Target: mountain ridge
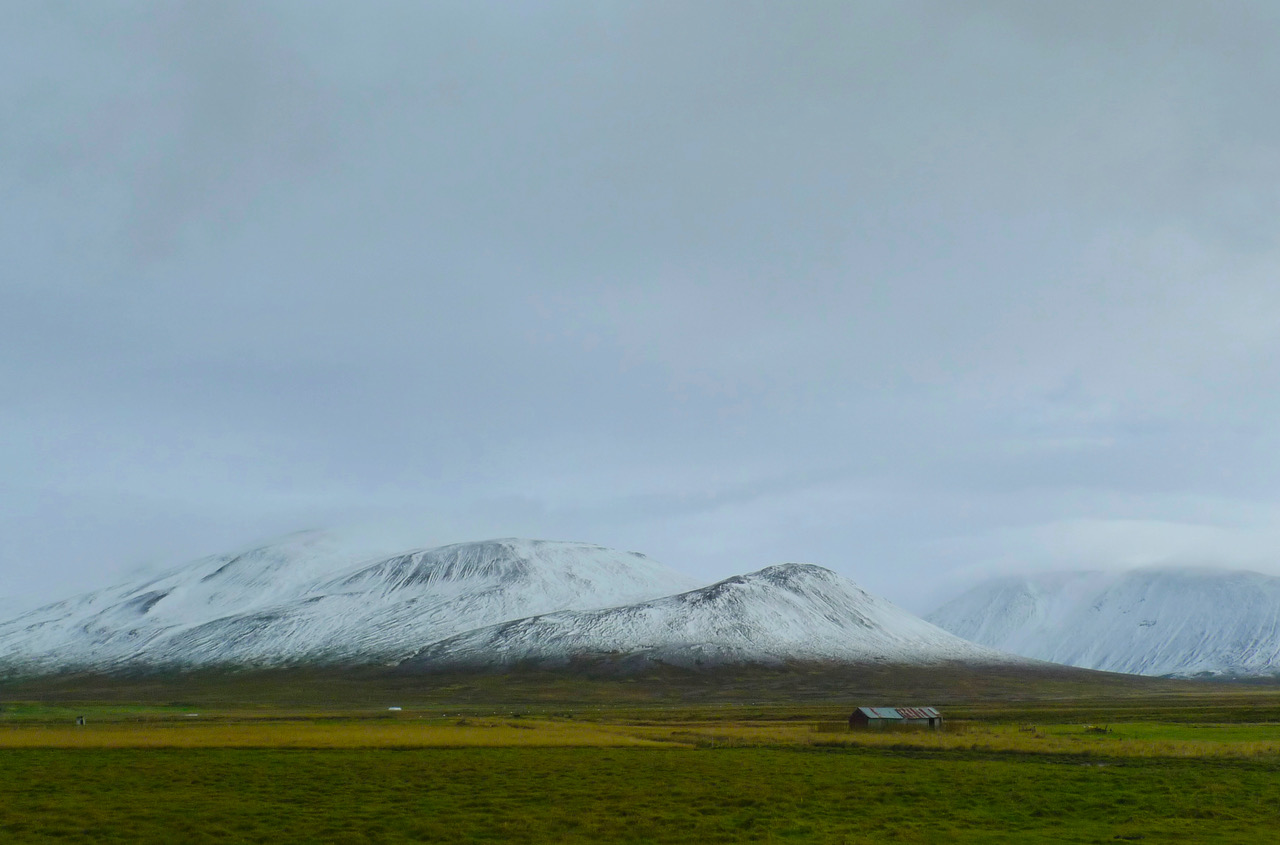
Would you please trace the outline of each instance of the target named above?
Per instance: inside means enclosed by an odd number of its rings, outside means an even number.
[[[585,657],[621,659],[636,665],[655,662],[684,667],[740,662],[779,664],[793,659],[858,663],[889,662],[911,664],[957,661],[1004,663],[1010,657],[964,641],[867,592],[831,570],[811,564],[788,563],[728,578],[702,588],[635,604],[590,611],[567,611],[510,621],[464,633],[428,646],[405,663],[419,668],[468,667],[488,668],[517,664],[563,665]]]

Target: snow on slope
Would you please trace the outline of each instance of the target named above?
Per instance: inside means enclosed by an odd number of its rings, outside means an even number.
[[[1113,574],[1093,572],[1061,573],[1025,578],[1000,578],[978,586],[925,617],[931,622],[963,638],[1015,654],[1086,668],[1146,675],[1194,676],[1198,675],[1257,676],[1280,674],[1280,578],[1251,572],[1185,568],[1152,568]]]
[[[695,586],[694,581],[639,554],[619,552],[588,544],[522,540],[499,540],[442,547],[374,559],[326,534],[310,533],[238,554],[201,560],[155,578],[92,593],[44,607],[0,625],[0,667],[33,672],[57,668],[117,668],[121,666],[280,665],[312,661],[347,662],[394,661],[437,639],[511,618],[568,609],[596,608],[651,598]]]
[[[405,664],[406,668],[502,665],[528,661],[562,664],[574,658],[628,656],[680,665],[744,662],[776,663],[792,659],[904,663],[932,663],[956,660],[983,663],[1001,663],[1016,659],[960,639],[865,591],[830,570],[807,564],[784,564],[728,579],[698,590],[621,607],[585,612],[564,612],[513,621],[459,635],[430,646]]]
[[[116,587],[98,590],[33,610],[0,625],[0,666],[30,668],[105,667],[127,659],[175,631],[238,613],[252,612],[291,600],[314,580],[348,569],[362,556],[333,535],[321,532],[300,532],[271,545],[201,559],[156,576],[144,577]]]

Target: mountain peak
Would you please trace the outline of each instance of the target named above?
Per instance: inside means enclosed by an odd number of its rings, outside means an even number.
[[[786,586],[799,586],[811,583],[823,583],[834,584],[843,580],[836,572],[818,565],[807,563],[784,563],[765,567],[744,577],[770,582]]]

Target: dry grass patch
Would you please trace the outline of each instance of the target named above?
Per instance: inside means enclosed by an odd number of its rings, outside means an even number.
[[[91,723],[83,727],[60,723],[13,722],[0,725],[0,748],[380,748],[681,746],[706,748],[761,747],[834,747],[959,752],[1060,754],[1131,758],[1280,758],[1280,725],[1184,725],[1157,723],[1112,724],[1108,733],[1091,732],[1083,724],[1031,726],[951,721],[945,730],[852,730],[831,721],[728,721],[680,720],[638,723],[629,719],[590,721],[544,718],[318,718],[220,718],[207,720],[158,719]]]
[[[170,721],[102,723],[80,727],[72,725],[10,725],[0,728],[0,747],[17,748],[403,748],[494,747],[608,747],[668,744],[634,734],[619,727],[540,720],[513,722],[490,720],[462,720],[458,723],[447,724],[407,720],[372,719],[343,721],[275,720],[193,723]]]
[[[829,722],[744,722],[736,723],[689,721],[664,725],[618,725],[638,738],[706,747],[799,746],[901,749],[938,751],[1092,755],[1124,757],[1237,758],[1280,757],[1280,725],[1176,725],[1153,723],[1113,724],[1107,732],[1090,731],[1084,724],[1033,726],[952,722],[945,730],[911,729],[849,730],[844,724]]]

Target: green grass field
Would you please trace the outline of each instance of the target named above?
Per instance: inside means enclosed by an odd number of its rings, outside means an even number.
[[[0,782],[0,839],[16,842],[787,842],[1113,842],[1118,841],[1269,842],[1280,827],[1280,784],[1275,761],[1213,761],[1149,758],[1108,761],[1022,754],[938,753],[887,749],[737,748],[491,748],[416,749],[5,749]]]
[[[796,683],[805,694],[789,695],[776,676],[753,686],[747,676],[621,679],[514,676],[407,680],[269,674],[137,679],[47,679],[0,686],[0,842],[868,842],[1272,842],[1280,829],[1280,691],[1274,687],[1130,681],[1113,677],[975,678],[901,674],[873,679],[851,701],[840,678],[824,693],[812,678]],[[853,703],[945,703],[946,731],[854,731],[842,724]]]

